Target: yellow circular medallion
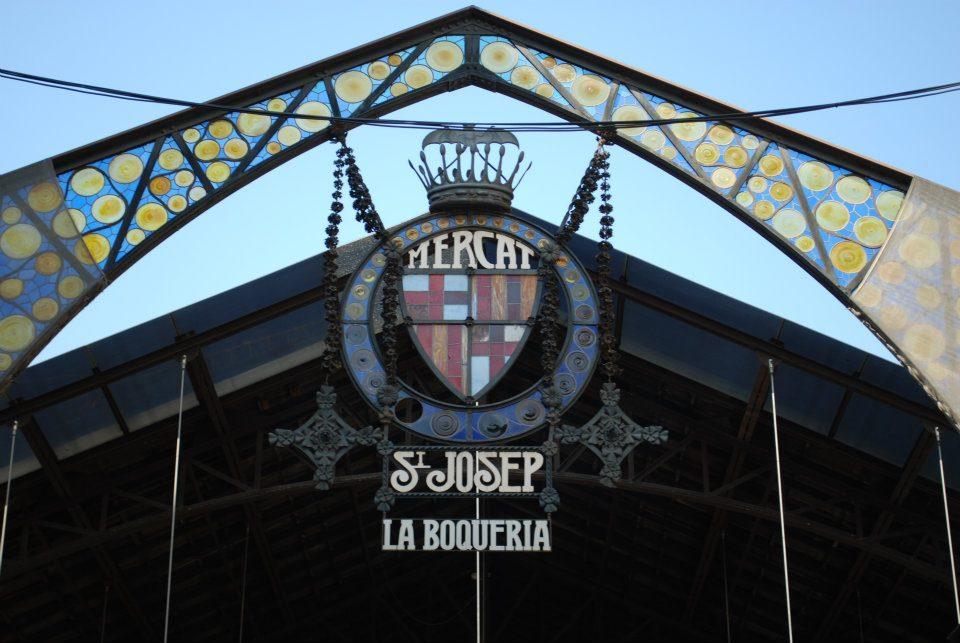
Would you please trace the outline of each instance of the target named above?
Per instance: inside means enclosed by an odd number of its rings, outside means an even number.
[[[200,136],[199,130],[195,128],[188,128],[182,132],[182,137],[185,142],[189,143],[193,143],[199,140]]]
[[[171,190],[171,182],[169,178],[165,176],[158,176],[150,180],[149,189],[151,193],[157,196],[162,196]]]
[[[302,137],[302,133],[300,129],[296,127],[287,125],[289,126],[281,127],[277,134],[277,139],[283,146],[290,146],[295,144],[300,141]]]
[[[231,172],[230,166],[221,161],[217,161],[207,166],[205,173],[209,180],[214,183],[221,183],[227,179]]]
[[[658,150],[664,146],[666,139],[664,134],[659,129],[649,129],[643,133],[641,137],[641,144],[651,150]]]
[[[883,218],[891,221],[895,221],[901,208],[904,199],[904,195],[901,191],[891,190],[880,193],[876,198],[875,202],[877,210]]]
[[[587,107],[599,105],[605,102],[610,94],[610,87],[608,83],[599,77],[591,74],[584,74],[576,78],[572,85],[571,92],[576,100],[582,105]]]
[[[369,76],[362,72],[357,70],[344,72],[344,73],[338,76],[334,84],[335,93],[343,101],[349,103],[359,103],[368,97],[372,91],[372,82]]]
[[[59,255],[51,251],[47,251],[37,255],[34,261],[35,269],[39,274],[47,276],[54,274],[59,271],[62,265],[62,261]]]
[[[302,104],[296,109],[296,113],[311,116],[328,117],[332,114],[327,104],[316,101],[310,101]],[[296,125],[305,132],[316,132],[322,130],[330,125],[330,121],[323,119],[311,119],[297,118]]]
[[[844,273],[853,274],[858,272],[863,269],[867,261],[867,257],[863,248],[859,245],[853,242],[847,241],[841,241],[834,245],[829,254],[831,262],[836,269]]]
[[[708,136],[710,140],[718,145],[727,145],[733,141],[734,137],[734,132],[728,127],[724,125],[715,125],[709,129]]]
[[[917,302],[923,307],[927,309],[933,309],[939,307],[942,302],[942,295],[936,287],[928,284],[923,284],[917,288],[914,294]]]
[[[249,146],[245,140],[240,138],[234,138],[226,142],[223,149],[226,156],[231,159],[236,160],[243,158],[249,150]]]
[[[513,84],[524,89],[532,89],[540,82],[541,78],[538,72],[531,66],[526,65],[516,67],[512,72],[510,78]]]
[[[767,154],[762,157],[759,162],[759,166],[761,173],[768,177],[776,177],[782,172],[784,167],[782,159],[771,154]]]
[[[906,271],[901,263],[894,261],[886,261],[877,266],[877,274],[880,279],[885,282],[894,285],[902,283],[906,277]]]
[[[129,153],[125,153],[117,156],[111,160],[108,166],[108,173],[112,180],[118,183],[125,184],[131,183],[137,180],[142,173],[144,168],[143,163],[139,157]]]
[[[102,223],[111,224],[120,220],[125,212],[126,204],[119,196],[111,194],[107,194],[96,199],[92,205],[91,209],[91,213],[95,220]]]
[[[577,74],[576,69],[570,64],[563,63],[557,65],[550,70],[551,72],[558,81],[562,83],[569,83],[573,81]]]
[[[743,167],[748,162],[748,154],[742,147],[734,145],[727,148],[724,152],[723,157],[726,164],[732,167],[739,168]]]
[[[696,161],[702,165],[715,165],[719,159],[720,153],[718,148],[715,144],[708,142],[703,142],[696,147],[694,156],[695,156]]]
[[[237,121],[237,129],[243,134],[247,136],[256,137],[261,135],[267,131],[271,123],[271,117],[264,114],[253,114],[245,113],[238,116]]]
[[[104,175],[98,170],[94,168],[88,167],[76,172],[71,178],[70,183],[71,187],[75,193],[81,196],[91,196],[98,193],[104,187],[105,181]]]
[[[463,51],[456,43],[448,41],[436,41],[426,50],[425,59],[428,65],[435,70],[443,73],[451,71],[459,67],[463,61]]]
[[[873,308],[879,305],[882,300],[882,290],[873,284],[868,283],[862,285],[853,296],[854,301],[862,307]]]
[[[44,322],[50,321],[56,316],[59,309],[59,305],[56,300],[49,297],[43,297],[34,302],[31,311],[33,316],[37,321]]]
[[[874,248],[879,247],[886,241],[887,235],[887,228],[880,218],[872,216],[866,216],[858,218],[853,227],[856,238],[865,246]]]
[[[423,87],[433,82],[433,73],[431,69],[425,65],[413,65],[404,73],[404,79],[411,88],[416,89]]]
[[[137,225],[144,230],[151,231],[158,229],[168,221],[168,214],[165,208],[161,205],[157,203],[147,203],[138,208],[135,217]]]
[[[22,280],[17,278],[9,278],[0,282],[0,297],[7,300],[13,300],[20,296],[23,292],[24,288],[24,284]]]
[[[756,203],[754,207],[754,213],[760,220],[766,220],[773,216],[776,207],[770,202],[765,200],[761,200]]]
[[[795,243],[797,248],[802,252],[806,253],[814,249],[815,245],[813,238],[807,235],[803,235],[796,239]]]
[[[867,181],[860,177],[849,175],[840,179],[837,183],[836,189],[839,196],[845,201],[852,204],[861,204],[867,201],[872,194],[872,190]]]
[[[370,77],[375,80],[383,80],[390,74],[390,68],[388,64],[382,61],[373,61],[368,67],[367,72]]]
[[[946,347],[946,341],[942,331],[929,324],[919,323],[911,326],[904,334],[903,345],[904,350],[910,358],[927,361],[936,359],[942,355]]]
[[[194,176],[192,172],[188,170],[181,170],[174,175],[174,181],[177,185],[181,187],[185,187],[191,185],[194,181]]]
[[[772,224],[774,229],[786,238],[793,238],[798,236],[806,230],[806,223],[805,219],[801,213],[792,209],[782,209],[774,216]]]
[[[793,195],[793,190],[790,186],[783,182],[777,181],[770,186],[770,195],[776,200],[780,202],[785,202],[790,200]]]
[[[748,189],[753,192],[757,194],[764,192],[767,188],[768,182],[765,178],[758,176],[752,176],[747,182]]]
[[[186,198],[181,195],[174,195],[168,200],[167,205],[170,211],[177,213],[181,212],[186,208],[188,204]]]
[[[940,251],[937,243],[930,237],[921,234],[911,233],[905,237],[898,247],[898,253],[901,258],[914,268],[923,269],[931,267],[940,261]]]
[[[664,102],[659,104],[655,108],[658,116],[663,119],[671,119],[675,117],[677,113],[676,108],[672,104]]]
[[[59,236],[63,238],[72,238],[77,236],[86,226],[86,218],[81,211],[74,209],[69,209],[54,216],[52,223],[53,231]]]
[[[57,286],[57,292],[62,298],[71,299],[78,297],[84,291],[84,284],[81,278],[75,275],[68,275],[60,280]]]
[[[194,149],[194,153],[197,158],[203,161],[209,161],[217,157],[220,151],[220,145],[215,141],[209,139],[205,139],[197,143]]]
[[[833,184],[834,178],[834,173],[828,166],[821,162],[817,161],[809,161],[800,165],[796,172],[801,185],[812,191],[821,191],[827,189]]]
[[[850,218],[850,214],[846,206],[839,202],[835,201],[825,201],[819,204],[815,211],[815,217],[819,226],[825,230],[833,232],[843,229],[848,225]]]
[[[642,108],[636,105],[622,105],[613,111],[611,117],[613,121],[618,122],[647,120],[648,116]],[[618,132],[624,135],[633,137],[641,135],[646,129],[646,127],[636,127],[618,128]]]
[[[10,225],[17,223],[22,218],[22,213],[20,209],[15,206],[10,206],[5,208],[0,215],[0,219],[2,219],[3,223]]]
[[[226,138],[228,136],[233,133],[234,129],[233,124],[229,121],[221,119],[222,120],[216,120],[209,124],[208,129],[209,134],[215,138],[220,139]]]
[[[699,121],[686,123],[676,123],[669,126],[674,134],[683,141],[696,141],[702,138],[706,132],[706,123]],[[697,118],[697,115],[689,112],[678,114],[676,118],[687,119]]]
[[[145,238],[145,232],[138,228],[133,228],[128,231],[125,238],[127,242],[131,245],[137,245],[142,242]]]
[[[35,336],[35,327],[33,321],[23,315],[11,315],[0,320],[0,350],[11,352],[17,352],[22,350],[28,346],[33,340]]]
[[[53,211],[62,203],[62,195],[59,188],[56,184],[49,182],[43,182],[32,187],[29,191],[27,197],[28,204],[35,212],[42,213]]]
[[[90,233],[83,236],[77,243],[74,249],[74,253],[81,262],[88,264],[98,264],[108,257],[110,249],[109,241],[102,235],[95,233]]]
[[[33,255],[40,247],[42,240],[40,232],[32,225],[25,223],[18,223],[6,229],[0,236],[0,250],[3,254],[12,259],[24,259]]]
[[[718,188],[725,189],[732,187],[736,181],[736,175],[731,169],[724,167],[716,168],[711,175],[711,180]]]

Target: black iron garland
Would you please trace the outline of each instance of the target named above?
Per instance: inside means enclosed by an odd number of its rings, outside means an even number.
[[[346,175],[357,221],[362,222],[366,231],[383,243],[388,234],[377,211],[344,134],[335,138],[339,143],[334,163],[332,203],[328,221],[323,259],[324,272],[320,288],[324,298],[325,344],[321,359],[325,374],[325,382],[317,394],[318,410],[303,425],[293,430],[279,429],[268,434],[271,445],[295,448],[315,466],[314,479],[319,490],[329,489],[334,480],[336,464],[345,453],[357,445],[370,446],[376,444],[386,466],[393,446],[388,439],[390,424],[395,416],[393,408],[397,401],[397,334],[399,302],[400,257],[394,244],[387,244],[386,259],[383,281],[382,312],[383,325],[381,333],[386,379],[378,394],[380,427],[353,428],[334,410],[337,397],[334,388],[327,383],[330,375],[342,367],[340,347],[342,331],[340,313],[340,293],[337,281],[339,229],[342,218],[343,176]],[[379,508],[386,511],[393,503],[393,494],[385,486],[376,493],[375,501]]]
[[[667,440],[667,432],[658,426],[639,426],[619,408],[620,392],[614,378],[619,373],[617,340],[615,332],[615,314],[612,289],[609,282],[611,272],[613,227],[614,221],[610,190],[609,153],[605,150],[606,141],[602,138],[568,212],[565,222],[557,236],[558,240],[568,241],[581,225],[598,185],[600,190],[600,239],[596,256],[599,324],[598,328],[601,356],[601,368],[608,379],[601,387],[602,407],[590,421],[581,427],[559,426],[559,407],[562,397],[552,384],[552,377],[548,376],[551,385],[543,391],[544,404],[550,408],[550,442],[556,437],[563,444],[581,443],[602,461],[600,476],[602,484],[613,487],[621,475],[621,463],[640,442],[660,444]],[[557,258],[552,255],[550,263]]]
[[[326,229],[325,250],[323,257],[324,272],[320,288],[323,294],[326,326],[324,348],[321,361],[325,374],[325,380],[329,381],[329,376],[342,368],[340,345],[342,331],[340,319],[340,306],[339,289],[337,281],[338,263],[338,244],[339,226],[342,221],[343,169],[346,162],[344,157],[348,154],[345,139],[341,138],[334,163],[332,203]]]
[[[594,200],[601,173],[601,167],[606,153],[601,143],[588,165],[556,236],[556,244],[551,243],[540,250],[538,270],[538,278],[542,286],[541,293],[542,298],[538,323],[541,341],[541,364],[544,376],[541,385],[541,399],[546,411],[546,418],[548,422],[548,435],[543,447],[552,460],[557,453],[556,432],[560,427],[563,394],[555,385],[553,376],[560,350],[561,331],[559,321],[560,289],[555,272],[555,264],[560,255],[559,245],[569,242],[580,227]],[[552,467],[547,467],[545,474],[545,486],[539,497],[541,507],[548,513],[556,512],[560,503],[560,498],[553,485]]]
[[[388,512],[395,502],[395,494],[388,485],[389,460],[395,448],[389,440],[389,428],[395,417],[395,406],[398,400],[399,389],[397,372],[398,342],[397,334],[400,325],[399,286],[402,270],[398,245],[392,241],[388,242],[389,232],[384,226],[357,164],[352,150],[344,144],[346,175],[357,221],[362,223],[367,233],[372,234],[385,248],[385,264],[382,280],[381,321],[380,344],[385,372],[385,382],[377,391],[380,427],[377,449],[382,461],[383,484],[374,495],[374,503],[381,512]]]
[[[604,149],[599,163],[600,181],[600,225],[597,260],[597,285],[599,301],[599,328],[601,356],[601,368],[606,375],[609,383],[619,372],[618,361],[617,339],[615,333],[615,314],[612,290],[609,283],[611,271],[613,226],[614,221],[610,190],[609,154]]]

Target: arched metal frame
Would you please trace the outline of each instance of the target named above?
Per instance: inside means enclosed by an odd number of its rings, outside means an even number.
[[[6,385],[74,315],[112,280],[182,226],[244,185],[330,138],[331,128],[323,121],[250,115],[205,108],[191,108],[58,156],[42,164],[0,177],[0,266],[6,274],[0,284],[0,363]],[[472,6],[211,101],[217,104],[320,115],[374,118],[438,94],[472,85],[509,96],[573,122],[730,113],[737,109],[476,8]],[[682,124],[620,131],[614,142],[703,194],[774,244],[855,312],[859,312],[850,297],[888,235],[913,177],[771,122],[756,118],[726,123]],[[878,329],[870,327],[888,346],[893,343]]]

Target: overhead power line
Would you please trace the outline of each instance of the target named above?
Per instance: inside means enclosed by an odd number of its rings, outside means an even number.
[[[820,111],[828,109],[912,100],[960,91],[960,81],[951,83],[862,98],[800,106],[740,112],[730,112],[697,116],[638,120],[563,122],[474,122],[414,120],[311,115],[285,111],[276,111],[210,102],[197,102],[63,80],[0,68],[0,78],[78,93],[131,101],[276,117],[286,116],[304,120],[321,120],[336,124],[363,125],[407,129],[446,129],[497,128],[514,132],[556,132],[628,128],[666,125],[693,122],[749,120]]]

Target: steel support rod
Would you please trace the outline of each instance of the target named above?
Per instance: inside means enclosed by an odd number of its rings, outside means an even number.
[[[5,550],[5,541],[8,517],[12,480],[12,472],[14,461],[15,442],[18,429],[18,421],[14,421],[12,425],[11,435],[10,450],[7,475],[2,521],[2,526],[0,526],[0,572],[2,572],[3,555]]]
[[[186,355],[181,355],[180,392],[177,426],[177,433],[175,449],[175,459],[174,468],[170,531],[166,595],[164,619],[164,634],[163,639],[164,643],[168,643],[169,629],[174,548],[176,517],[177,513],[179,472],[181,449],[183,408],[185,380],[187,359]]]
[[[475,583],[476,605],[476,643],[482,643],[482,616],[481,605],[482,601],[481,586],[481,554],[478,548],[475,553]],[[475,517],[479,522],[480,516],[480,499],[478,496],[475,500]]]
[[[783,496],[781,467],[778,428],[778,419],[776,405],[776,399],[774,379],[774,362],[771,357],[768,362],[770,381],[771,407],[773,430],[777,486],[783,563],[784,584],[788,633],[788,643],[793,643],[792,613],[789,578]]]
[[[250,531],[249,525],[247,525],[246,532],[242,572],[240,611],[240,618],[238,636],[238,643],[242,643],[245,617],[245,593],[247,580],[248,555]]]
[[[945,477],[945,473],[941,443],[941,436],[939,427],[934,428],[936,439],[943,501],[950,565],[950,575],[952,583],[954,602],[958,626],[960,623],[960,593],[958,593],[954,547],[953,543],[948,502],[947,487]]]

